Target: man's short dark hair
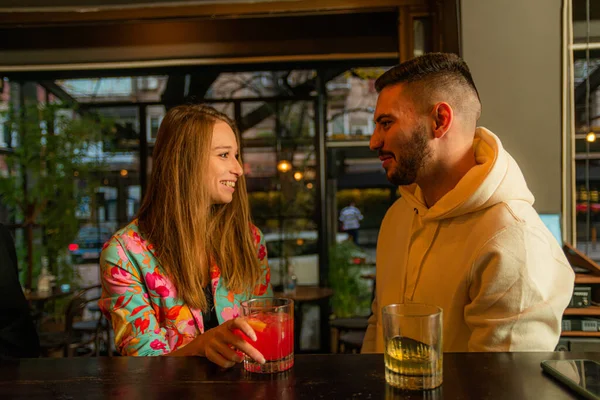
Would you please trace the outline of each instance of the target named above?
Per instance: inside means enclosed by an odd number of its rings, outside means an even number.
[[[466,62],[456,55],[451,53],[428,53],[395,66],[380,76],[375,83],[375,88],[380,93],[385,87],[401,83],[414,84],[423,85],[419,94],[424,95],[437,89],[442,90],[446,89],[451,92],[458,86],[473,92],[476,96],[480,104],[480,97]]]

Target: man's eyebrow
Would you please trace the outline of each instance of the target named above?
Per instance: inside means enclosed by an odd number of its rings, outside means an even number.
[[[394,117],[390,114],[380,114],[374,121],[375,123],[379,123],[382,119],[387,118],[392,118]]]

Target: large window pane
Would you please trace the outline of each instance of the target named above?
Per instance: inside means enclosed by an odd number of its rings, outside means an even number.
[[[573,12],[573,40],[575,44],[573,54],[573,88],[575,139],[575,197],[573,203],[575,210],[575,239],[578,248],[595,260],[600,262],[600,245],[598,245],[598,230],[600,222],[600,201],[597,194],[600,189],[600,142],[596,139],[600,132],[600,92],[598,84],[600,83],[600,53],[593,47],[600,43],[600,5],[593,1],[579,0],[572,0]],[[587,44],[591,45],[592,49],[586,52]]]
[[[315,218],[315,195],[314,187],[315,171],[314,140],[314,106],[312,102],[244,102],[241,107],[243,119],[253,115],[261,115],[260,121],[242,133],[244,144],[244,167],[249,188],[253,219],[265,233],[269,248],[274,252],[269,256],[273,282],[276,286],[284,283],[288,266],[292,264],[298,276],[298,284],[318,284],[319,259],[316,244],[318,237]],[[308,248],[302,244],[306,240],[316,245]],[[255,121],[260,118],[252,117]]]

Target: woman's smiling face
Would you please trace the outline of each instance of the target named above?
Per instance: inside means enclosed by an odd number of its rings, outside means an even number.
[[[243,173],[243,169],[238,159],[239,155],[239,150],[235,134],[230,126],[225,122],[221,121],[217,121],[213,128],[212,140],[209,158],[207,179],[209,183],[209,192],[211,204],[226,204],[232,201],[238,179]]]

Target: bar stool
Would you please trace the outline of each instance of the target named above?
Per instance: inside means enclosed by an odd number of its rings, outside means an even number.
[[[330,320],[332,343],[331,347],[334,353],[359,352],[368,326],[368,317],[354,317],[352,318],[338,318]]]

